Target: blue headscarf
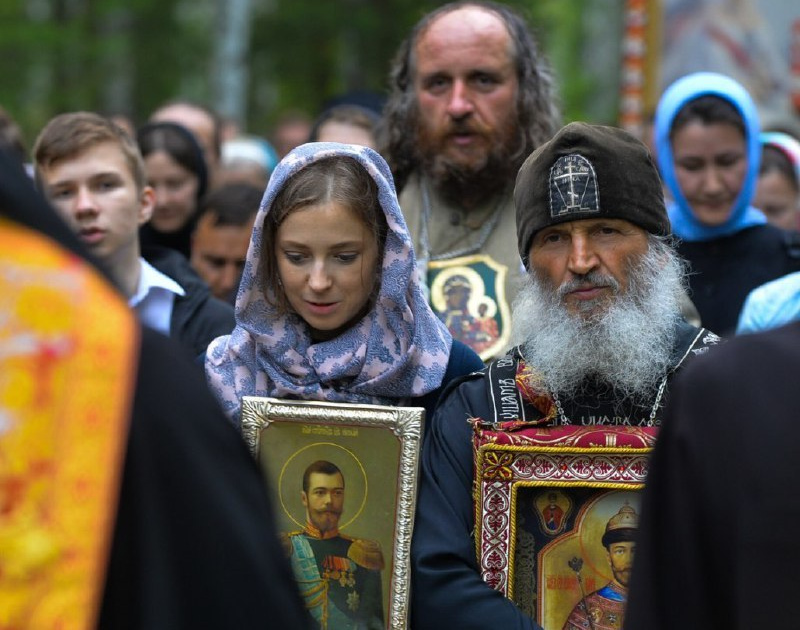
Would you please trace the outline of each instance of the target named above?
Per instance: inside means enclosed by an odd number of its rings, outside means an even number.
[[[391,172],[381,156],[367,147],[334,143],[308,143],[294,149],[278,165],[272,175],[257,215],[235,306],[236,326],[231,335],[217,338],[209,347],[206,357],[206,373],[210,385],[231,420],[238,425],[241,397],[245,395],[374,404],[398,404],[405,399],[425,395],[440,386],[447,368],[452,338],[446,327],[432,312],[419,284],[411,238],[398,203]],[[295,314],[282,315],[264,294],[266,283],[260,263],[261,249],[273,245],[263,242],[264,222],[277,195],[292,176],[316,161],[331,157],[349,157],[357,160],[374,179],[378,187],[378,199],[388,225],[383,255],[380,287],[374,305],[361,321],[332,340],[314,343],[305,322]]]
[[[710,72],[699,72],[682,77],[669,86],[662,96],[657,107],[655,122],[655,144],[657,160],[662,177],[673,198],[666,205],[674,234],[685,241],[705,241],[734,234],[748,227],[766,223],[766,218],[761,211],[750,205],[755,192],[762,149],[759,138],[760,127],[757,109],[751,97],[741,85],[727,76]],[[670,137],[670,133],[674,119],[681,109],[690,101],[705,95],[717,96],[729,102],[736,108],[743,118],[747,151],[747,170],[742,187],[735,201],[730,215],[724,223],[714,226],[705,225],[697,219],[681,190],[676,177]]]

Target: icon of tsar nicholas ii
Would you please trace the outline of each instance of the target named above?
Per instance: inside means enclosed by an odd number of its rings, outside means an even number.
[[[606,550],[613,578],[606,586],[584,597],[574,606],[562,630],[606,630],[622,628],[622,624],[627,597],[628,588],[635,550],[635,535],[638,528],[638,513],[627,503],[608,521],[601,541]]]
[[[345,482],[342,472],[335,464],[325,460],[318,460],[309,465],[304,472],[301,499],[306,511],[306,527],[301,531],[288,534],[292,568],[307,607],[321,630],[385,630],[380,570],[384,568],[384,559],[379,544],[375,541],[352,538],[339,533],[339,522],[344,508]]]

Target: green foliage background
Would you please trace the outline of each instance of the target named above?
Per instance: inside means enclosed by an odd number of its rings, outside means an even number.
[[[227,0],[0,0],[0,103],[21,126],[29,145],[42,125],[57,112],[80,109],[126,114],[139,125],[160,102],[180,95],[214,105],[212,58],[219,5]],[[278,115],[291,108],[315,116],[327,98],[353,89],[385,93],[390,60],[403,37],[425,12],[444,3],[421,0],[253,0],[245,129],[253,133],[267,134]],[[588,21],[606,18],[610,26],[621,24],[622,0],[506,0],[528,18],[555,68],[565,120],[588,118],[600,122],[614,121],[618,69],[611,63],[601,74],[586,65],[598,46],[618,48],[620,39],[610,31],[608,41],[587,41]]]

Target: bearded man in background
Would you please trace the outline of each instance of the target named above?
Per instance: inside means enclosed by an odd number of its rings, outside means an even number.
[[[475,330],[452,329],[453,336],[473,347],[484,360],[498,355],[506,349],[510,333],[509,308],[524,272],[517,252],[507,245],[514,240],[515,231],[512,192],[515,175],[526,157],[557,130],[559,116],[555,102],[550,67],[523,18],[508,7],[497,3],[472,0],[447,4],[422,17],[398,50],[391,72],[391,91],[378,132],[380,150],[392,169],[406,221],[413,237],[423,283],[430,287],[432,308],[442,316],[446,302],[438,276],[462,275],[469,280],[471,299],[467,307],[473,317],[479,319],[478,307],[485,303],[499,333],[495,343],[477,348]]]

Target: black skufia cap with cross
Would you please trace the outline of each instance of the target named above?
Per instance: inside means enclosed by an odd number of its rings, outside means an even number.
[[[527,269],[530,245],[536,232],[548,226],[575,220],[609,218],[628,220],[653,234],[667,236],[671,230],[665,206],[661,178],[646,146],[631,134],[616,127],[575,122],[567,125],[526,159],[517,176],[514,194],[519,252]]]

